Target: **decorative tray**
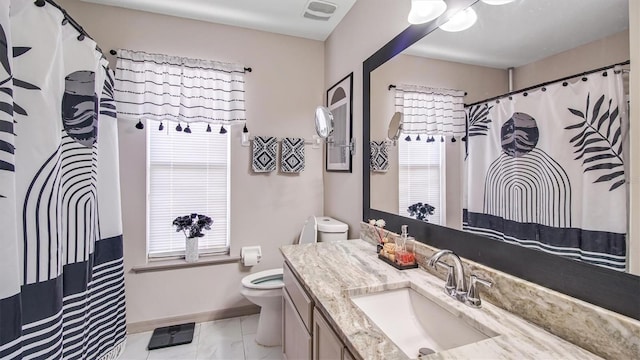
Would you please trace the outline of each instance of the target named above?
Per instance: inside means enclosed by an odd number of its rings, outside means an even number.
[[[396,263],[391,261],[387,258],[379,254],[378,253],[378,258],[390,265],[399,270],[405,270],[409,269],[418,268],[418,264],[416,263],[408,265],[400,265]]]

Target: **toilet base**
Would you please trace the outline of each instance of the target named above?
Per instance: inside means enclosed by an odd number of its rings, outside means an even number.
[[[275,306],[261,307],[257,331],[255,338],[255,340],[259,345],[266,346],[280,346],[282,343],[282,306],[280,302]]]

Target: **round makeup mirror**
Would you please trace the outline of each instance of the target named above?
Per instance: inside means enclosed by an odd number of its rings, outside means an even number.
[[[403,121],[403,114],[400,112],[396,112],[392,117],[391,121],[390,121],[388,129],[388,133],[387,135],[389,140],[396,141],[399,137],[401,132]]]
[[[326,107],[322,106],[317,106],[315,114],[315,124],[317,135],[326,140],[330,136],[333,131],[333,116],[330,110]]]

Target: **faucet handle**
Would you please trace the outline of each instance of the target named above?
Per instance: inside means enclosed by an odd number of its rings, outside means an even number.
[[[470,278],[468,292],[465,300],[465,304],[469,305],[469,306],[478,308],[481,307],[481,300],[477,288],[476,284],[480,284],[490,288],[494,284],[490,281],[479,278],[475,275],[471,275]]]
[[[448,295],[452,296],[456,294],[456,281],[455,276],[454,267],[438,260],[434,263],[434,267],[439,267],[443,268],[447,270],[447,274],[445,286],[445,291]]]

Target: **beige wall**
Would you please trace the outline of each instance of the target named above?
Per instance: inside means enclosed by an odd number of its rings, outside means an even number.
[[[514,90],[521,89],[548,81],[550,81],[594,69],[629,60],[629,31],[624,31],[598,40],[514,69],[513,78]]]
[[[307,215],[321,215],[323,209],[322,150],[306,147],[306,169],[300,176],[276,174],[255,175],[250,172],[250,148],[240,146],[240,128],[231,133],[231,255],[239,255],[241,246],[262,245],[263,261],[251,270],[242,268],[238,263],[137,274],[130,272],[131,267],[145,264],[146,171],[145,162],[145,133],[134,128],[133,124],[119,121],[121,178],[125,252],[125,271],[128,323],[134,323],[182,315],[203,313],[249,305],[240,293],[240,281],[248,272],[280,267],[282,262],[278,247],[295,242]],[[324,46],[322,42],[111,7],[89,4],[73,0],[59,0],[60,4],[85,28],[105,51],[120,48],[245,64],[253,68],[253,72],[246,75],[247,126],[253,135],[290,136],[310,138],[315,133],[313,117],[315,107],[323,102],[325,85],[324,72]]]
[[[386,139],[388,124],[395,111],[394,102],[394,92],[388,90],[388,84],[408,84],[467,91],[464,103],[471,103],[502,94],[508,90],[508,72],[503,70],[407,55],[398,55],[371,73],[371,139],[379,141]],[[464,142],[453,143],[446,141],[446,225],[461,230],[462,222],[462,164],[464,149]],[[389,146],[390,169],[385,173],[371,173],[371,208],[394,213],[398,212],[398,146]]]
[[[325,43],[325,85],[327,89],[352,71],[354,75],[353,102],[353,125],[354,133],[357,143],[357,150],[353,159],[352,174],[324,172],[325,191],[324,202],[324,213],[348,223],[350,237],[357,237],[359,233],[359,223],[362,219],[362,94],[362,63],[384,44],[407,27],[406,16],[410,8],[410,1],[368,0],[359,0],[353,6],[349,12],[328,38]]]

